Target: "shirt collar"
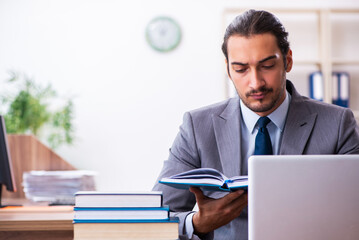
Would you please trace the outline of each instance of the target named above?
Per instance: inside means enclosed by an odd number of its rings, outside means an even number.
[[[286,117],[291,99],[291,96],[287,90],[286,93],[286,97],[282,104],[274,111],[272,113],[267,116],[280,130],[282,132],[284,128]],[[244,122],[249,132],[253,133],[255,127],[257,122],[257,121],[261,117],[251,110],[240,100],[241,113],[243,122]]]

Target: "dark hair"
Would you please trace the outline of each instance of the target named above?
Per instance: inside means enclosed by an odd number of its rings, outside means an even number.
[[[251,35],[269,33],[273,34],[276,37],[278,46],[283,54],[284,60],[289,50],[289,43],[287,39],[288,35],[288,32],[286,32],[284,27],[277,17],[270,13],[266,11],[259,11],[251,9],[238,16],[231,22],[227,28],[224,36],[224,40],[222,46],[222,50],[227,60],[228,60],[228,52],[227,47],[229,38],[234,35],[238,35],[246,37],[250,37]]]

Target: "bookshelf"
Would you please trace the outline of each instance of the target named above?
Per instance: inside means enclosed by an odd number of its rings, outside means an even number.
[[[356,118],[359,124],[359,90],[359,45],[356,43],[359,38],[359,9],[266,9],[276,15],[281,21],[289,33],[289,39],[293,53],[293,57],[294,65],[292,70],[286,77],[293,81],[297,89],[302,95],[309,96],[309,74],[315,71],[322,71],[324,81],[323,90],[324,102],[331,103],[333,94],[332,71],[340,71],[349,73],[350,79],[350,91],[349,106],[353,111]],[[223,16],[223,32],[232,19],[247,9],[225,9]],[[228,78],[226,76],[226,97],[233,95],[234,89],[228,82]]]

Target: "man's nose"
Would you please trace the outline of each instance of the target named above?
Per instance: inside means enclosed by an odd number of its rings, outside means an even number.
[[[250,79],[249,83],[250,81],[249,87],[253,89],[257,89],[256,90],[265,85],[265,82],[261,75],[261,73],[257,70],[252,70],[250,75]]]

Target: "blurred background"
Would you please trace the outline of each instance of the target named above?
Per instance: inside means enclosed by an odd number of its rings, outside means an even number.
[[[233,95],[233,90],[227,79],[221,47],[225,26],[241,11],[252,8],[278,11],[278,16],[288,29],[294,57],[294,69],[289,76],[303,95],[309,95],[309,74],[319,70],[345,71],[350,73],[350,106],[358,116],[359,99],[355,92],[359,92],[358,47],[354,39],[359,39],[359,11],[346,11],[359,9],[359,0],[304,0],[300,1],[274,0],[270,1],[260,0],[245,1],[219,0],[133,0],[129,1],[107,0],[0,0],[0,86],[6,84],[10,71],[22,72],[40,84],[51,84],[61,98],[73,100],[74,116],[73,120],[75,137],[72,145],[63,145],[56,149],[57,153],[77,169],[93,170],[98,173],[96,178],[98,190],[150,190],[155,182],[181,123],[184,112],[223,100]],[[146,29],[151,20],[160,16],[166,16],[175,20],[181,29],[181,41],[177,47],[167,52],[161,52],[152,48],[146,39]],[[339,11],[336,16],[329,16],[329,23],[325,23],[327,15]]]

